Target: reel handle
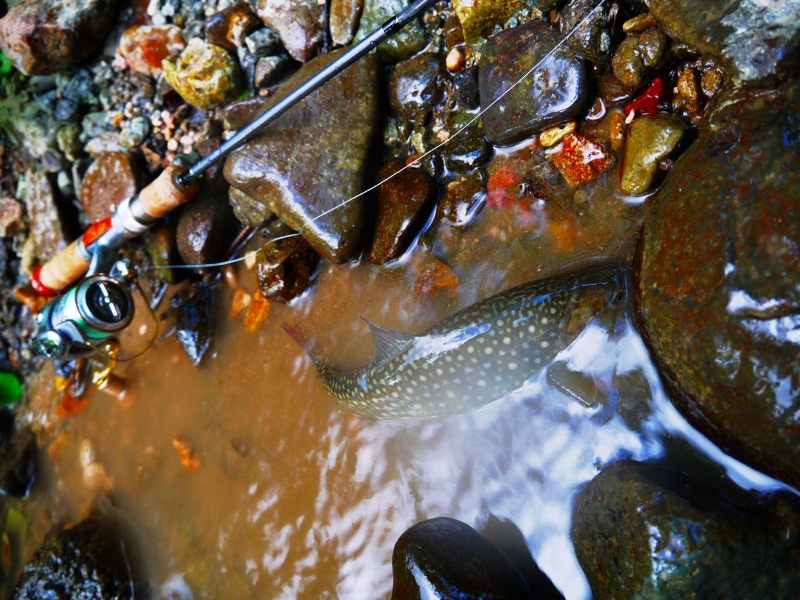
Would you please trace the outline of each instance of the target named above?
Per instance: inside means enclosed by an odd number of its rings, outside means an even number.
[[[31,283],[35,291],[43,296],[54,296],[65,290],[83,276],[87,271],[93,257],[88,247],[98,239],[97,233],[92,226],[81,238],[74,241],[62,251],[34,271]],[[186,168],[176,165],[170,165],[151,183],[140,191],[138,198],[131,202],[138,205],[134,213],[140,212],[142,219],[138,224],[144,228],[149,226],[152,222],[192,199],[196,195],[198,187],[194,181],[187,185],[176,184],[175,180]],[[118,235],[136,233],[112,217],[103,230],[100,237],[108,232]]]

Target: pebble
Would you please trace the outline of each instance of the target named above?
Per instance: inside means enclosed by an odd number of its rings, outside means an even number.
[[[636,33],[657,27],[657,23],[654,16],[649,13],[642,13],[644,14],[637,15],[629,19],[623,23],[622,28],[623,32],[628,33]]]
[[[422,53],[399,64],[389,77],[389,101],[393,114],[405,120],[411,118],[420,111],[433,108],[441,99],[443,94],[443,86],[444,62],[441,54],[429,53]]]
[[[624,192],[631,195],[640,195],[649,191],[654,181],[661,160],[671,155],[681,140],[687,128],[685,121],[678,116],[661,114],[641,117],[634,120],[627,137],[621,177],[621,187]]]
[[[291,66],[291,60],[288,56],[282,55],[276,56],[267,56],[259,59],[256,64],[254,76],[254,84],[256,88],[262,88],[278,82],[289,70]]]
[[[126,30],[121,37],[119,45],[119,52],[125,60],[129,68],[135,72],[150,76],[158,77],[162,72],[162,60],[169,56],[177,56],[182,52],[186,45],[180,28],[174,25],[134,25]]]
[[[206,24],[206,42],[217,45],[232,51],[245,45],[247,36],[263,26],[256,14],[246,2],[239,2],[220,11],[210,17]]]
[[[320,5],[316,0],[294,0],[290,3],[283,0],[258,0],[256,11],[262,22],[277,32],[284,46],[291,57],[300,62],[305,63],[319,54],[322,49],[325,17],[324,4]]]
[[[92,222],[97,222],[111,216],[114,210],[119,203],[133,196],[143,187],[144,181],[143,175],[138,165],[130,154],[126,152],[110,152],[102,154],[93,161],[84,175],[80,190],[81,205],[88,218]]]
[[[280,41],[280,37],[276,31],[267,27],[264,27],[255,31],[250,35],[245,38],[245,44],[252,55],[258,57],[267,57],[278,53],[283,49]]]
[[[549,155],[550,159],[571,187],[578,187],[594,180],[613,165],[613,159],[602,146],[579,134],[572,134],[564,139]]]
[[[330,7],[329,27],[334,44],[341,46],[349,44],[352,40],[357,29],[359,18],[363,9],[364,0],[331,0]]]
[[[662,67],[667,57],[668,38],[660,29],[650,29],[643,32],[631,34],[620,43],[612,59],[612,67],[614,75],[624,84],[634,87],[638,87],[645,83],[650,77]]]
[[[5,196],[0,196],[0,237],[9,237],[14,235],[21,230],[22,220],[24,212],[23,205],[15,199]]]
[[[574,121],[570,121],[561,123],[553,127],[546,129],[539,134],[539,141],[542,147],[548,148],[556,145],[569,135],[575,132],[577,128],[577,123]]]
[[[452,71],[456,71],[462,68],[465,64],[465,58],[463,50],[459,47],[455,47],[448,52],[445,63],[448,70]]]

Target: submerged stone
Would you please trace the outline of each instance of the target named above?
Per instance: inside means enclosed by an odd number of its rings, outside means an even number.
[[[293,237],[285,239],[276,239],[291,233],[290,229],[282,225],[268,229],[268,241],[256,254],[256,268],[259,290],[266,300],[287,303],[304,292],[309,287],[317,265],[319,257],[302,237]]]
[[[193,286],[189,296],[178,308],[177,327],[177,337],[193,364],[198,366],[212,343],[214,335],[214,313],[212,309],[214,296],[212,287],[204,282]]]
[[[383,264],[398,257],[407,247],[411,237],[419,228],[419,221],[432,196],[432,187],[430,179],[424,172],[411,168],[400,171],[403,167],[402,161],[390,161],[383,166],[378,175],[378,180],[381,181],[395,173],[398,173],[379,187],[378,198],[376,233],[367,259],[374,264]]]
[[[518,571],[494,545],[467,524],[451,518],[439,517],[420,522],[409,529],[396,541],[392,557],[393,579],[392,600],[418,600],[424,598],[438,598],[449,600],[464,598],[481,598],[495,600],[524,600],[538,597]]]
[[[6,495],[19,498],[26,497],[36,477],[38,448],[35,435],[30,428],[25,428],[11,437],[10,441],[0,449],[0,492]]]
[[[389,99],[392,112],[397,116],[404,119],[411,119],[418,111],[432,108],[442,99],[443,91],[444,57],[440,54],[425,52],[399,64],[389,77]]]
[[[478,212],[485,202],[487,196],[486,176],[482,169],[477,169],[465,177],[450,182],[445,186],[445,190],[437,206],[437,216],[455,226],[463,226],[469,223],[474,215]]]
[[[237,232],[237,222],[229,204],[224,197],[214,190],[207,190],[182,208],[177,224],[176,234],[177,248],[182,260],[188,265],[212,263],[224,260]]]
[[[643,32],[631,34],[623,40],[617,48],[612,60],[612,67],[614,75],[625,85],[636,88],[644,84],[663,66],[667,58],[668,37],[659,29],[650,29]]]
[[[562,47],[544,61],[532,74],[482,115],[484,130],[488,138],[499,145],[510,144],[530,136],[546,126],[573,118],[583,107],[588,97],[588,82],[583,60],[577,57],[567,48]],[[481,108],[485,109],[551,51],[561,39],[558,31],[542,22],[533,22],[526,25],[505,31],[490,38],[483,53],[479,75]]]
[[[235,98],[242,88],[242,74],[236,61],[223,47],[207,44],[198,38],[193,38],[178,57],[167,57],[162,62],[165,79],[186,102],[202,110],[208,110]]]
[[[631,195],[642,195],[651,188],[659,169],[659,162],[668,157],[672,157],[676,148],[682,139],[687,129],[687,124],[683,119],[674,115],[658,114],[660,115],[643,116],[635,120],[631,126],[626,140],[620,187],[624,192]]]
[[[716,101],[697,140],[679,157],[654,200],[640,240],[636,291],[639,323],[666,381],[673,389],[673,401],[690,422],[727,452],[762,471],[796,486],[800,485],[800,430],[797,426],[797,407],[800,402],[800,371],[798,330],[800,326],[800,199],[800,132],[797,115],[800,110],[800,83],[794,82],[776,90],[730,92]]]
[[[128,599],[134,597],[134,585],[128,555],[124,541],[109,524],[95,520],[88,520],[56,534],[37,550],[32,560],[24,567],[14,591],[14,597],[22,599],[57,598],[84,598],[88,600],[99,600],[107,598]]]
[[[800,68],[800,0],[783,0],[776,2],[761,2],[757,0],[709,0],[701,3],[691,0],[649,0],[649,9],[660,25],[671,37],[710,55],[721,64],[736,83],[747,83],[765,79],[773,79],[785,77]]]
[[[91,222],[99,221],[111,216],[118,205],[123,201],[134,196],[143,186],[144,182],[140,168],[134,161],[130,154],[123,152],[108,152],[100,155],[88,168],[81,184],[80,199],[84,211]]]
[[[323,44],[324,18],[324,4],[320,5],[316,0],[294,0],[290,3],[283,0],[258,0],[257,7],[257,14],[265,24],[276,31],[280,36],[282,42],[288,53],[297,61],[306,62],[318,55]]]
[[[363,189],[364,166],[369,154],[369,145],[377,117],[377,61],[369,56],[360,60],[288,111],[264,132],[230,155],[226,162],[224,172],[229,183],[272,210],[289,226],[302,234],[321,256],[334,262],[343,262],[358,253],[364,225],[364,197],[344,203]],[[337,52],[324,55],[302,67],[270,100],[267,105],[283,97],[342,53]]]
[[[413,20],[396,34],[378,46],[377,52],[382,62],[387,63],[395,63],[410,57],[423,49],[428,42],[426,34],[418,20]],[[360,21],[358,30],[353,41],[358,42],[378,28],[396,14],[407,8],[406,0],[364,0],[364,6]]]
[[[800,555],[800,502],[788,492],[773,493],[741,505],[681,473],[652,464],[623,461],[609,466],[579,492],[574,505],[571,535],[578,560],[587,576],[594,598],[635,598],[722,597],[793,598],[800,589],[800,576],[795,566]]]
[[[442,156],[447,169],[456,173],[466,173],[484,165],[490,160],[492,148],[490,144],[483,135],[483,128],[480,119],[471,122],[476,116],[468,113],[451,113],[447,118],[448,127],[451,137],[450,141],[442,150]]]
[[[28,75],[57,73],[64,69],[77,65],[102,45],[114,20],[116,0],[22,0],[11,7],[7,14],[0,21],[0,47],[17,69]]]

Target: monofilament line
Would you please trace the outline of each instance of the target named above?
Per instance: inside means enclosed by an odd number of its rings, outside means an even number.
[[[268,240],[259,249],[251,251],[240,257],[220,262],[185,265],[166,265],[149,267],[149,269],[206,268],[213,268],[244,261],[272,243],[301,236],[308,225],[328,215],[378,188],[406,170],[413,167],[423,159],[444,147],[467,129],[526,79],[561,48],[575,33],[579,28],[583,26],[607,0],[602,0],[585,16],[549,51],[517,80],[488,105],[482,109],[447,139],[436,145],[412,161],[380,181],[309,220],[296,232]]]

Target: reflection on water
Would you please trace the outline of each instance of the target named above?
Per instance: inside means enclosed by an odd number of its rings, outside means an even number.
[[[131,383],[132,407],[97,395],[88,410],[66,422],[67,439],[53,452],[50,479],[34,502],[57,523],[78,518],[90,509],[97,495],[81,481],[78,453],[82,440],[90,439],[113,484],[111,497],[137,531],[148,576],[161,597],[281,598],[305,597],[355,599],[388,597],[391,590],[391,555],[395,541],[410,526],[429,517],[450,515],[480,529],[494,517],[509,521],[522,533],[533,557],[568,599],[590,596],[569,541],[571,503],[577,487],[593,478],[604,465],[622,457],[644,459],[662,455],[664,436],[690,436],[697,447],[723,461],[736,480],[747,487],[770,485],[766,479],[732,462],[694,434],[667,402],[640,338],[631,325],[627,307],[601,314],[556,361],[557,368],[539,373],[513,394],[467,414],[427,421],[377,421],[358,417],[340,408],[326,394],[303,352],[280,330],[281,322],[299,323],[323,351],[355,367],[370,361],[369,334],[359,315],[394,329],[409,331],[410,314],[420,331],[443,316],[413,300],[404,269],[384,270],[363,266],[330,267],[322,273],[314,294],[289,307],[274,307],[270,322],[255,335],[246,335],[239,321],[223,321],[212,360],[195,370],[171,336],[122,370]],[[191,442],[202,466],[191,474],[181,467],[170,441],[178,434]],[[233,290],[223,291],[219,313],[225,315]]]

